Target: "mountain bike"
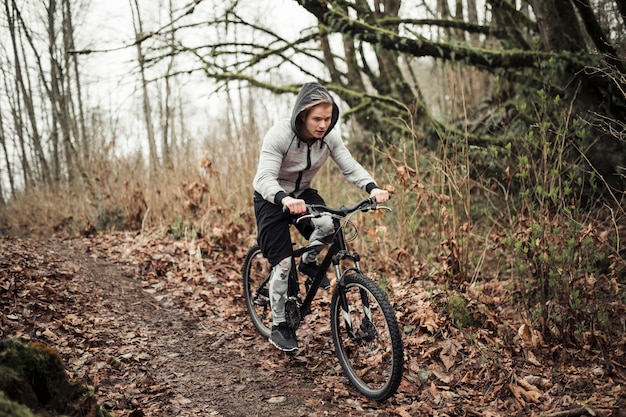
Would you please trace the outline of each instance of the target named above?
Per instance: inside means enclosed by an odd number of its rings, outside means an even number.
[[[378,210],[392,210],[388,207],[377,205],[375,199],[367,198],[350,207],[331,208],[323,205],[307,205],[307,213],[296,221],[323,216],[332,216],[336,231],[323,241],[314,241],[293,250],[286,311],[287,322],[296,330],[305,316],[311,313],[312,302],[318,291],[321,283],[332,265],[335,278],[335,283],[330,305],[331,334],[337,356],[344,374],[355,388],[369,399],[383,401],[395,393],[401,381],[404,361],[403,342],[394,310],[385,293],[377,283],[362,272],[360,254],[348,250],[348,243],[356,238],[358,231],[350,219],[354,213]],[[257,331],[266,339],[270,337],[272,322],[269,295],[269,282],[272,267],[262,253],[259,246],[255,244],[249,250],[245,258],[242,271],[243,281],[243,294],[248,312]],[[301,293],[295,260],[313,248],[328,246],[327,250],[320,264],[317,276],[305,286],[304,298]]]

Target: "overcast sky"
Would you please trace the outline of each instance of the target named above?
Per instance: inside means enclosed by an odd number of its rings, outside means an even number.
[[[139,117],[137,94],[138,77],[135,72],[136,68],[136,50],[134,46],[123,48],[133,43],[134,33],[130,2],[135,0],[91,0],[90,6],[86,10],[84,28],[78,38],[85,43],[76,45],[80,48],[106,52],[98,52],[82,56],[81,61],[86,69],[84,79],[89,85],[90,101],[101,108],[109,108],[118,115],[123,116]],[[252,20],[258,19],[271,27],[275,31],[286,37],[293,36],[304,27],[311,26],[314,18],[293,0],[242,0],[238,3],[243,6],[239,12],[246,18]],[[194,103],[190,115],[197,124],[194,129],[202,129],[208,119],[219,117],[222,109],[216,103],[220,101],[219,97],[209,97],[208,81],[199,74],[190,81],[184,96]],[[160,1],[148,0],[140,0],[144,30],[149,31],[158,29],[169,19],[166,8],[159,6]],[[197,7],[193,14],[185,17],[189,22],[209,19],[216,13],[214,4],[223,5],[224,2],[213,0],[203,0]],[[198,36],[205,36],[206,32],[197,29],[194,33]],[[192,0],[179,0],[176,4],[187,5]],[[126,132],[132,136],[133,132]]]

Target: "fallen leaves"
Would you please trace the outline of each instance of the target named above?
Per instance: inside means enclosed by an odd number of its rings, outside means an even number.
[[[109,234],[86,239],[37,241],[8,238],[0,239],[0,315],[1,335],[40,339],[57,346],[74,378],[81,378],[98,387],[100,401],[116,416],[220,416],[240,407],[272,407],[270,415],[451,416],[557,415],[568,407],[593,416],[619,409],[623,405],[624,367],[624,342],[607,357],[591,348],[573,351],[548,346],[530,323],[524,321],[505,301],[510,299],[509,282],[494,280],[468,286],[469,308],[483,326],[456,329],[447,314],[445,286],[426,280],[409,282],[397,276],[390,277],[390,293],[404,336],[406,357],[405,376],[395,397],[381,404],[366,400],[352,389],[339,369],[330,337],[327,306],[331,294],[323,293],[297,333],[302,349],[294,355],[283,355],[254,333],[241,299],[240,271],[242,247],[228,251],[207,241],[192,242],[160,240],[145,235]],[[219,240],[240,239],[239,230],[223,228]],[[616,311],[624,311],[624,306],[615,306]]]
[[[537,347],[543,343],[543,340],[539,331],[532,328],[531,324],[524,323],[519,327],[518,331],[518,335],[521,343],[524,347],[528,349],[532,349]]]
[[[531,403],[538,404],[543,400],[544,394],[535,386],[527,382],[523,379],[518,379],[515,383],[511,383],[508,385],[509,389],[514,396],[520,408],[525,410],[527,403]]]
[[[455,365],[458,353],[462,348],[461,344],[457,341],[452,339],[448,339],[441,343],[441,350],[439,354],[439,357],[444,365],[446,371],[449,372],[451,368]]]

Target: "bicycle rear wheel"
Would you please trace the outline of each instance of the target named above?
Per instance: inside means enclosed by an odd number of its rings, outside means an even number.
[[[344,287],[338,286],[334,292],[331,303],[331,331],[336,353],[344,373],[355,388],[368,398],[380,401],[387,399],[395,393],[401,381],[404,359],[402,339],[392,306],[384,293],[373,280],[361,274],[351,274],[344,278]]]
[[[269,279],[271,271],[271,265],[263,255],[257,243],[251,247],[246,255],[242,269],[243,287],[243,294],[248,312],[254,325],[259,333],[265,338],[269,338],[271,331],[272,321],[272,317],[269,296]]]

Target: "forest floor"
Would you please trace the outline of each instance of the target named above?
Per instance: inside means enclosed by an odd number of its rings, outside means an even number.
[[[390,291],[405,338],[405,375],[396,396],[382,403],[369,401],[348,385],[334,354],[328,323],[328,294],[324,292],[298,332],[301,349],[296,354],[283,354],[259,337],[248,318],[241,294],[240,268],[246,249],[229,248],[201,247],[192,242],[155,240],[143,235],[119,233],[77,238],[28,239],[0,237],[0,337],[20,337],[43,342],[59,350],[70,378],[96,387],[98,403],[114,416],[482,416],[626,416],[624,340],[608,350],[592,345],[578,349],[546,345],[510,306],[507,282],[485,281],[470,306],[474,315],[481,316],[482,326],[459,329],[452,324],[444,304],[445,290],[434,283],[399,277],[390,278]]]

